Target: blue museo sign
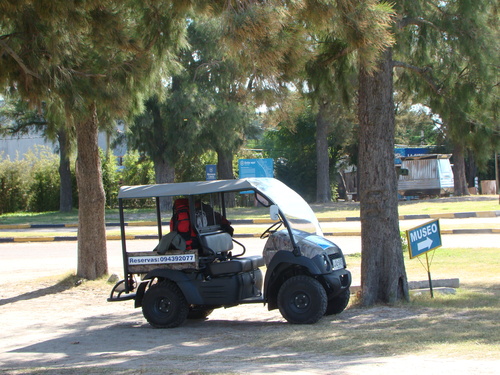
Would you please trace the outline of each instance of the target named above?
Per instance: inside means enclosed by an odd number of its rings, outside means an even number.
[[[408,243],[410,259],[411,259],[441,246],[442,246],[441,235],[440,231],[439,220],[437,219],[406,231]]]

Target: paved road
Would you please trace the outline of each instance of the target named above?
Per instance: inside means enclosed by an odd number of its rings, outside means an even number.
[[[0,243],[0,284],[5,284],[23,280],[60,274],[67,272],[75,271],[77,266],[77,243],[73,241],[69,242],[38,242],[16,243]],[[473,248],[484,247],[491,247],[500,248],[500,234],[462,235],[443,235],[443,247]],[[122,274],[123,270],[121,251],[121,241],[107,241],[108,261],[110,273]],[[346,254],[361,252],[361,240],[359,236],[328,237],[337,243]],[[247,248],[247,255],[253,255],[261,254],[265,241],[257,238],[246,238],[241,240]],[[157,240],[136,240],[128,242],[130,251],[147,251],[152,249],[156,246]]]
[[[0,284],[26,279],[59,274],[75,270],[77,266],[77,241],[58,241],[54,242],[0,243]],[[443,247],[469,248],[488,247],[500,248],[500,233],[492,234],[456,234],[442,235]],[[485,218],[440,219],[441,227],[450,226],[454,228],[481,228],[500,229],[500,217]],[[111,240],[107,242],[109,271],[121,274],[123,270],[121,251],[121,242],[117,240]],[[341,236],[328,236],[328,238],[339,245],[345,254],[361,253],[361,239],[359,235]],[[337,233],[348,231],[360,232],[360,222],[347,222],[321,223],[325,233],[333,232]],[[258,238],[238,238],[247,246],[247,255],[254,255],[261,254],[265,241]],[[156,246],[157,240],[134,240],[128,242],[128,251],[146,251],[151,250]],[[429,221],[429,219],[418,219],[400,221],[401,230],[405,230],[422,224]],[[76,235],[76,228],[64,228],[62,235]],[[256,232],[262,232],[268,225],[252,225]],[[35,237],[39,232],[51,229],[28,229]],[[140,229],[151,233],[156,232],[154,227]],[[236,225],[236,234],[238,229]]]

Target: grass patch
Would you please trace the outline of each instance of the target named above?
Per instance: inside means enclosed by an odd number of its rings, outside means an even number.
[[[400,201],[399,206],[399,215],[446,213],[490,211],[496,211],[500,210],[497,196],[478,196],[480,197],[446,198],[411,201]],[[25,212],[4,214],[0,216],[0,224],[51,224],[78,223],[78,211],[74,210],[69,213],[52,212],[34,213]],[[325,204],[312,204],[311,206],[318,217],[329,217],[333,218],[346,217],[359,217],[359,202],[332,202]],[[269,210],[264,207],[239,207],[228,209],[228,217],[233,220],[240,219],[269,218]],[[151,208],[144,209],[126,209],[126,222],[156,220],[155,211]],[[117,209],[106,209],[106,223],[117,223],[119,217]],[[170,220],[171,212],[163,213],[163,220]]]
[[[369,308],[350,308],[338,316],[324,318],[317,324],[310,326],[295,326],[284,329],[277,327],[268,327],[271,332],[263,332],[258,342],[267,344],[270,348],[295,351],[328,354],[339,356],[370,355],[381,356],[404,355],[425,355],[438,353],[443,356],[449,355],[455,357],[473,359],[496,359],[500,353],[498,320],[500,316],[498,302],[488,299],[487,308],[472,309],[468,307],[452,306],[448,303],[443,303],[439,297],[431,301],[430,306],[422,306],[418,303],[393,306],[377,306]],[[481,292],[465,293],[467,301],[484,300]],[[445,301],[456,300],[464,300],[464,295],[460,293],[454,296],[447,296]]]
[[[433,299],[427,294],[417,295],[413,297],[411,302],[414,306],[421,307],[435,308],[436,307],[451,311],[456,309],[484,311],[492,311],[500,307],[500,288],[494,284],[479,287],[471,285],[466,285],[465,288],[458,288],[455,295],[436,293]]]
[[[405,201],[400,201],[398,205],[399,215],[428,214],[448,213],[469,212],[494,211],[500,210],[498,196],[491,195],[487,196],[458,197]],[[359,216],[359,202],[332,202],[325,204],[312,204],[311,206],[318,217],[355,217]]]
[[[19,224],[46,224],[48,223],[53,224],[57,224],[74,223],[78,222],[78,210],[73,210],[72,212],[66,213],[62,213],[57,211],[51,212],[34,213],[30,212],[24,212],[12,213],[4,214],[0,215],[0,224],[10,224],[14,225]]]
[[[431,272],[432,279],[460,278],[460,287],[453,296],[436,293],[432,299],[429,294],[412,295],[410,304],[401,303],[394,306],[376,306],[372,308],[359,308],[354,299],[346,312],[331,320],[330,324],[345,341],[335,338],[321,339],[321,331],[315,339],[322,340],[325,348],[328,344],[339,348],[339,354],[359,354],[359,350],[365,353],[381,355],[429,354],[438,353],[443,356],[447,355],[473,359],[496,359],[500,354],[500,327],[497,323],[500,319],[500,256],[498,249],[490,248],[466,249],[440,248],[432,255]],[[427,272],[418,259],[409,259],[405,252],[404,257],[408,280],[412,281],[427,280]],[[360,253],[346,256],[348,267],[353,274],[353,285],[359,285],[361,258]],[[355,329],[345,329],[342,324],[359,322]],[[321,347],[314,350],[323,350]]]
[[[399,207],[399,211],[400,215],[413,214],[425,214],[465,212],[495,211],[500,210],[498,196],[481,196],[476,199],[473,197],[464,197],[462,201],[457,198],[447,198],[423,200],[404,202],[400,202]]]
[[[500,319],[500,256],[497,249],[443,249],[440,254],[436,254],[431,268],[436,278],[459,277],[461,286],[453,296],[436,293],[434,299],[426,294],[411,297],[411,303],[399,303],[393,306],[380,305],[368,308],[360,307],[353,295],[347,310],[336,316],[326,317],[313,326],[291,326],[285,329],[278,327],[266,327],[266,332],[260,334],[259,345],[263,343],[275,350],[279,349],[296,351],[337,355],[373,355],[380,356],[403,355],[428,355],[451,356],[456,358],[494,360],[500,356],[500,327],[497,323]],[[426,280],[426,273],[418,261],[405,259],[409,280]],[[361,258],[358,253],[346,257],[350,271],[359,274]]]
[[[430,268],[431,277],[436,278],[460,278],[461,284],[464,283],[470,286],[477,285],[483,285],[500,284],[500,254],[497,248],[480,248],[474,249],[452,248],[439,248],[434,251],[428,252],[429,260],[432,260]],[[427,279],[427,274],[420,261],[424,262],[426,258],[420,257],[410,260],[407,253],[405,253],[405,264],[409,280]]]
[[[455,248],[439,248],[428,253],[431,263],[430,270],[432,279],[442,279],[459,278],[461,286],[466,284],[469,289],[478,286],[485,288],[496,286],[498,288],[500,284],[500,254],[497,248],[477,248],[473,249]],[[413,281],[428,280],[427,272],[423,265],[425,262],[425,256],[421,256],[413,259],[409,259],[407,250],[404,254],[405,266],[408,280]],[[353,276],[353,285],[360,285],[361,254],[345,255],[348,268],[351,272]]]

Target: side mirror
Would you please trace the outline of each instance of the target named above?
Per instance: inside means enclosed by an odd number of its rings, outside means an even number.
[[[279,210],[277,205],[271,205],[270,208],[270,216],[271,220],[276,221],[280,220],[279,219]]]

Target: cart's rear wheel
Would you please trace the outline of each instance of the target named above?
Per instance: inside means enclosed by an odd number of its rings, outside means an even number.
[[[178,326],[186,320],[189,310],[189,306],[186,301],[183,294],[176,284],[170,281],[165,281],[151,286],[145,293],[142,303],[142,310],[144,316],[151,326],[158,328],[173,328]]]

